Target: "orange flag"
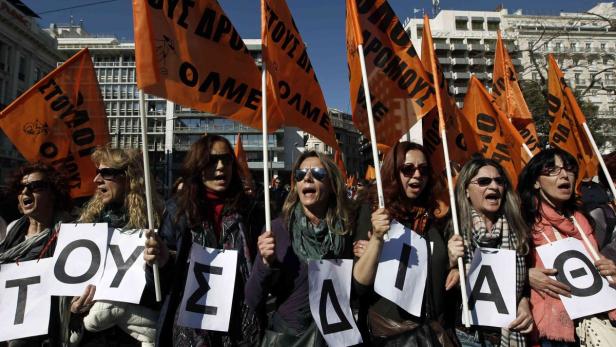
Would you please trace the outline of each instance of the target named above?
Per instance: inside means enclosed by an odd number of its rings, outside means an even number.
[[[494,63],[493,76],[492,93],[499,108],[506,114],[525,141],[526,144],[533,154],[537,154],[540,150],[537,132],[535,126],[531,113],[526,103],[519,85],[517,73],[502,39],[500,31],[498,31],[497,42]],[[526,152],[524,151],[524,157],[526,157]]]
[[[584,177],[592,177],[597,175],[598,167],[598,159],[594,153],[590,142],[585,133],[582,125],[586,120],[571,90],[565,81],[564,76],[553,56],[549,54],[548,61],[548,114],[551,119],[551,124],[549,138],[549,142],[551,146],[558,147],[571,154],[576,158],[580,167],[580,173],[578,179],[578,184]]]
[[[422,41],[422,62],[431,77],[435,75],[439,87],[444,119],[439,121],[438,108],[434,108],[427,116],[422,119],[423,145],[429,155],[429,160],[437,177],[437,181],[434,191],[438,198],[441,207],[437,213],[442,214],[447,213],[449,201],[443,144],[441,133],[442,126],[446,129],[450,162],[454,171],[459,171],[461,167],[474,153],[478,151],[475,141],[465,141],[465,134],[473,134],[472,128],[456,104],[454,99],[449,93],[448,84],[444,78],[440,65],[435,55],[429,19],[424,15],[424,21]],[[436,67],[436,71],[432,71],[432,66]]]
[[[376,179],[376,175],[374,166],[370,165],[369,165],[365,173],[364,179],[368,180],[369,181],[373,181]]]
[[[297,28],[285,0],[262,0],[262,32],[263,58],[267,72],[268,104],[275,104],[285,117],[285,124],[298,127],[312,134],[336,150],[340,150],[336,140],[333,126],[331,122],[325,101],[313,67],[307,53],[307,49]]]
[[[193,2],[183,2],[184,6],[177,6],[177,2],[142,0],[133,0],[133,13],[138,87],[150,94],[159,96],[188,107],[226,117],[257,129],[262,129],[261,112],[261,73],[240,36],[216,0],[204,0]],[[268,108],[268,131],[272,131],[283,125],[283,118],[273,103]]]
[[[97,187],[93,181],[97,169],[91,160],[90,156],[97,146],[105,145],[110,142],[104,105],[91,57],[87,48],[80,51],[42,79],[8,106],[0,112],[0,127],[26,160],[30,162],[42,161],[63,170],[68,176],[72,197],[82,197],[92,195]]]
[[[464,106],[462,111],[465,116],[474,130],[476,143],[480,149],[480,153],[486,158],[490,158],[495,160],[501,164],[509,176],[510,180],[515,187],[517,184],[517,177],[523,166],[522,157],[522,145],[524,141],[518,132],[508,119],[506,115],[499,109],[495,102],[493,97],[489,94],[483,85],[477,78],[473,76],[470,81],[467,93],[464,100]]]
[[[255,186],[253,178],[251,173],[249,169],[247,158],[243,146],[240,134],[237,134],[235,147],[234,149],[237,162],[241,177],[245,187],[248,187],[254,190]]]
[[[342,155],[340,151],[335,151],[334,156],[334,161],[339,169],[341,173],[343,178],[345,178],[347,177],[347,173],[345,165],[343,160]]]
[[[346,0],[346,36],[347,56],[350,78],[350,93],[354,124],[366,137],[370,138],[365,97],[358,49],[358,45],[363,45],[367,76],[370,92],[377,139],[377,143],[393,146],[412,126],[435,106],[434,90],[429,77],[420,61],[408,35],[391,7],[386,0],[363,1],[359,0]]]

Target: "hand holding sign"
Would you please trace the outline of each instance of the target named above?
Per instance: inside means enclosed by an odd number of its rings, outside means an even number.
[[[93,304],[93,299],[96,289],[96,285],[89,284],[85,289],[83,294],[80,296],[76,296],[72,299],[70,309],[72,313],[77,314],[82,314],[86,312],[90,309]]]
[[[371,217],[372,227],[373,236],[374,236],[382,240],[384,236],[388,231],[390,227],[390,219],[389,212],[384,208],[380,208],[373,212]]]
[[[595,260],[595,266],[601,275],[607,278],[609,284],[613,286],[616,285],[616,281],[614,280],[614,276],[616,276],[616,264],[612,260],[608,259],[601,255],[599,260]]]
[[[258,248],[264,264],[270,266],[275,259],[275,241],[274,234],[270,231],[266,231],[258,237]]]
[[[546,294],[556,299],[559,299],[559,294],[567,297],[571,297],[571,290],[569,286],[554,279],[548,276],[554,276],[558,273],[556,269],[551,269],[529,268],[529,278],[530,286],[542,296]]]
[[[533,319],[529,304],[528,298],[522,298],[518,304],[517,311],[517,315],[515,320],[511,322],[508,328],[510,330],[517,331],[523,334],[527,334],[531,332],[534,326]]]
[[[165,243],[155,231],[150,229],[145,232],[146,237],[144,253],[144,259],[148,265],[152,265],[156,262],[160,267],[165,266],[169,259],[169,251]]]

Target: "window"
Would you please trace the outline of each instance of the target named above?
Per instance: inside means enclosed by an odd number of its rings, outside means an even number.
[[[314,145],[314,150],[318,152],[320,151],[320,146],[318,143]]]
[[[487,27],[488,27],[488,31],[495,31],[499,30],[499,25],[500,23],[496,21],[489,21]]]
[[[417,36],[418,38],[423,36],[423,27],[417,27]]]
[[[606,48],[606,43],[601,43],[600,46],[601,50],[605,50]]]
[[[561,42],[555,42],[554,47],[554,51],[558,52],[560,51],[562,46]]]
[[[591,49],[591,44],[590,42],[586,42],[585,45],[586,51],[590,51]]]
[[[464,19],[456,19],[456,30],[468,30],[468,20]]]
[[[473,20],[471,24],[473,32],[474,31],[483,31],[483,20]]]
[[[18,79],[21,81],[25,81],[26,79],[26,60],[24,56],[20,56],[19,60]]]
[[[535,43],[534,41],[528,41],[528,47],[529,51],[531,48],[532,50]]]

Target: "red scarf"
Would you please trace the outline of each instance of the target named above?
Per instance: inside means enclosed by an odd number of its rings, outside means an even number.
[[[207,220],[211,223],[216,234],[217,240],[221,240],[220,239],[222,228],[222,218],[223,214],[224,202],[223,194],[209,190],[206,190],[206,212]]]

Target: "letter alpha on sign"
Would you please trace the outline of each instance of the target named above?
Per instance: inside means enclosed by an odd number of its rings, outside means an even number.
[[[616,289],[610,287],[606,279],[599,274],[582,242],[575,238],[565,238],[537,248],[537,252],[546,268],[553,268],[557,270],[556,280],[570,286],[572,294],[571,298],[560,296],[562,302],[569,316],[574,319],[608,311],[616,308]]]
[[[308,262],[309,303],[311,312],[317,326],[329,346],[348,346],[362,343],[361,335],[354,320],[350,307],[350,296],[353,259],[336,259],[334,260],[314,260]]]
[[[52,260],[51,258],[45,258],[38,260],[24,261],[24,262],[0,265],[0,341],[14,340],[27,337],[47,334],[51,309],[51,297],[48,292],[48,288],[51,277],[48,275]]]
[[[470,269],[468,274],[467,291],[470,295],[469,300],[469,308],[471,312],[472,325],[478,325],[496,327],[507,327],[516,317],[517,302],[516,297],[516,253],[512,250],[485,248],[477,248],[474,253]]]
[[[205,248],[193,243],[190,255],[188,274],[181,304],[179,310],[178,324],[187,327],[206,330],[228,331],[230,318],[233,302],[235,279],[237,268],[237,261],[238,253],[234,250],[221,250],[210,248]]]

